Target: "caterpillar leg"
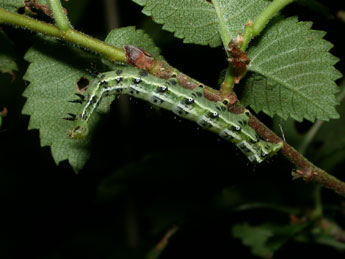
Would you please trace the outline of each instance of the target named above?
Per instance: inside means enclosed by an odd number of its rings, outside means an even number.
[[[87,136],[89,131],[87,123],[87,121],[79,120],[75,123],[77,124],[70,130],[69,130],[68,134],[70,138],[74,139],[78,139],[83,138]]]

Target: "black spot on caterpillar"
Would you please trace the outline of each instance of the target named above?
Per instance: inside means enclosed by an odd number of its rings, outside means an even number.
[[[190,105],[194,103],[194,99],[190,97],[184,99],[185,104]]]
[[[87,89],[89,97],[80,115],[74,116],[75,125],[68,133],[70,137],[76,139],[85,137],[88,133],[88,127],[87,122],[104,95],[111,94],[127,94],[142,99],[146,100],[162,108],[170,110],[179,116],[196,122],[202,127],[208,130],[216,133],[221,137],[235,144],[248,158],[252,162],[260,163],[265,159],[275,154],[282,147],[282,143],[271,143],[259,138],[254,130],[248,126],[249,114],[247,111],[241,114],[235,114],[228,111],[225,104],[212,102],[206,99],[203,95],[203,88],[198,88],[191,90],[186,89],[178,85],[176,79],[172,79],[166,80],[155,77],[144,71],[141,71],[130,67],[103,73],[96,78]]]

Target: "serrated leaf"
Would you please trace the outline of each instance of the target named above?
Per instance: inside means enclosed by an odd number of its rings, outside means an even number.
[[[215,0],[211,2],[203,0],[132,0],[138,4],[144,6],[143,13],[149,16],[156,22],[163,25],[163,29],[174,33],[175,37],[184,39],[184,43],[191,43],[205,45],[209,45],[215,47],[222,45],[222,39],[220,31],[227,35],[224,37],[228,40],[237,36],[239,32],[243,32],[245,23],[250,19],[254,20],[267,4],[269,2],[262,0]]]
[[[286,225],[268,224],[264,224],[256,226],[251,226],[247,224],[240,224],[234,225],[232,229],[232,233],[234,237],[240,239],[244,245],[248,246],[253,254],[262,258],[272,258],[275,252],[281,248],[285,243],[293,238],[297,235],[307,227],[309,226],[309,223],[302,223],[300,224],[290,224]]]
[[[14,51],[12,47],[12,43],[7,37],[5,33],[1,30],[0,31],[0,72],[5,73],[10,73],[18,69],[17,65],[15,61],[15,55]]]
[[[223,44],[227,45],[230,41],[232,39],[236,38],[239,33],[243,35],[245,25],[249,20],[254,21],[258,15],[262,12],[269,3],[268,1],[264,0],[212,0],[216,12],[218,23],[218,30],[220,34]]]
[[[336,101],[335,94],[338,90],[334,81],[341,77],[341,73],[334,68],[334,64],[339,60],[328,52],[332,48],[332,44],[327,41],[322,39],[325,33],[321,31],[310,30],[312,22],[298,22],[297,18],[282,19],[280,18],[273,21],[249,50],[248,55],[251,60],[248,70],[252,72],[246,76],[244,94],[241,100],[244,105],[250,105],[256,112],[263,111],[271,117],[276,114],[285,119],[291,117],[299,121],[306,119],[311,121],[315,121],[315,119],[326,120],[339,117],[335,109]]]
[[[80,170],[86,162],[89,156],[88,145],[91,139],[91,134],[83,140],[73,140],[68,137],[67,132],[74,124],[70,121],[63,120],[64,117],[68,117],[68,113],[76,113],[80,111],[79,104],[68,103],[71,100],[76,99],[76,83],[82,76],[91,79],[83,68],[86,61],[80,57],[82,53],[74,49],[61,46],[57,41],[40,38],[38,39],[43,42],[37,44],[26,53],[25,60],[31,63],[23,79],[31,82],[22,95],[27,98],[22,113],[31,116],[29,124],[29,129],[40,129],[40,136],[41,146],[50,146],[53,158],[57,164],[67,159],[76,172]],[[91,129],[98,119],[97,114],[90,123]],[[73,57],[73,63],[69,57]]]
[[[153,20],[158,23],[163,25],[163,29],[174,33],[177,38],[183,38],[185,43],[192,43],[204,45],[210,44],[213,47],[221,45],[221,40],[217,30],[218,26],[216,14],[212,4],[206,1],[200,0],[193,0],[189,1],[181,0],[132,0],[140,5],[145,6],[142,12],[147,15],[152,17]]]
[[[53,158],[57,164],[64,160],[68,160],[72,167],[77,172],[84,166],[90,154],[89,147],[91,140],[93,128],[95,127],[100,117],[99,113],[94,113],[90,120],[89,125],[91,132],[85,139],[77,140],[68,138],[67,131],[72,127],[74,123],[61,119],[68,116],[68,113],[79,114],[82,109],[82,105],[68,102],[77,98],[75,94],[77,90],[77,81],[82,77],[92,80],[93,78],[86,73],[86,68],[90,62],[91,57],[76,48],[71,47],[61,46],[58,41],[50,40],[39,38],[42,42],[37,44],[26,53],[25,59],[31,63],[24,77],[30,84],[25,91],[23,95],[28,99],[23,109],[23,113],[31,116],[29,124],[29,129],[40,129],[41,146],[50,146]],[[141,46],[145,46],[151,51],[160,52],[154,46],[153,42],[141,31],[135,31],[132,27],[118,30],[118,32],[113,31],[107,39],[107,42],[121,48],[125,44],[131,44],[132,41],[141,42]],[[114,97],[109,95],[101,104],[96,111],[101,112],[105,112],[109,110],[110,104]],[[113,62],[111,66],[115,66]]]

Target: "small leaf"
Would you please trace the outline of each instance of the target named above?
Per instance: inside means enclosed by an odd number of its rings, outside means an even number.
[[[248,51],[248,55],[251,60],[248,69],[251,73],[246,76],[244,94],[241,100],[244,105],[250,105],[256,112],[263,111],[271,117],[276,114],[285,119],[291,117],[299,121],[306,119],[313,122],[315,119],[326,120],[340,117],[334,107],[337,103],[335,94],[338,90],[334,81],[341,77],[341,73],[334,68],[334,64],[339,60],[328,52],[332,48],[332,44],[327,41],[322,39],[325,33],[321,31],[310,30],[312,23],[308,22],[299,22],[296,18],[280,19],[273,20],[268,27]]]
[[[15,55],[14,51],[12,47],[12,43],[7,37],[5,33],[0,29],[0,72],[5,73],[11,73],[15,70],[18,70],[17,63],[16,65],[15,59]]]
[[[174,33],[175,37],[184,39],[184,43],[191,43],[203,45],[209,45],[212,47],[220,46],[225,37],[228,41],[238,35],[238,32],[243,32],[245,23],[250,19],[253,21],[269,2],[262,0],[215,0],[211,2],[204,0],[132,0],[138,4],[144,6],[143,13],[149,16],[156,22],[163,25],[163,29]]]

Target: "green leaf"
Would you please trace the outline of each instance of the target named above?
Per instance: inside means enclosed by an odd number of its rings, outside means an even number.
[[[91,81],[93,79],[86,73],[86,69],[91,61],[91,56],[88,56],[79,49],[71,47],[61,46],[58,41],[50,40],[39,38],[42,43],[36,43],[35,47],[31,48],[25,56],[26,60],[31,63],[24,77],[30,84],[23,95],[28,99],[23,109],[23,113],[31,116],[29,125],[29,129],[40,129],[40,134],[41,146],[50,146],[53,158],[57,164],[64,160],[68,160],[72,167],[77,172],[83,168],[90,155],[89,147],[92,137],[92,132],[100,118],[100,114],[96,112],[91,118],[89,123],[90,133],[85,139],[77,140],[69,138],[67,134],[68,131],[74,124],[61,118],[68,117],[68,113],[79,114],[82,109],[81,105],[68,102],[77,98],[75,94],[77,91],[77,81],[83,77]],[[108,35],[107,42],[118,47],[123,47],[124,44],[130,44],[140,42],[139,46],[144,47],[157,54],[159,51],[145,34],[141,31],[135,31],[133,27],[129,27],[113,31]],[[114,96],[105,97],[97,110],[99,112],[104,112],[108,111]],[[114,68],[114,64],[108,63],[110,65]]]
[[[22,0],[0,0],[0,8],[6,9],[6,10],[15,12],[17,9],[24,6],[24,1]]]
[[[240,239],[244,245],[250,247],[252,253],[257,256],[264,258],[272,258],[275,252],[281,248],[286,242],[292,239],[307,227],[310,223],[302,223],[298,224],[279,225],[275,224],[264,224],[256,226],[251,226],[247,224],[238,224],[233,226],[232,231],[233,236]]]
[[[263,258],[272,258],[273,252],[266,244],[270,237],[274,235],[273,231],[265,227],[259,226],[254,227],[247,224],[237,224],[232,229],[232,233],[234,237],[242,240],[243,244],[251,248],[251,252],[255,255],[259,256]]]
[[[15,55],[14,51],[12,47],[12,43],[7,37],[5,33],[1,30],[0,31],[0,72],[5,73],[11,73],[15,70],[18,70],[17,63],[16,65],[15,59]]]
[[[280,19],[273,20],[259,38],[248,51],[248,55],[251,61],[248,68],[251,72],[246,76],[244,94],[241,100],[244,105],[250,105],[256,112],[263,111],[271,117],[276,114],[285,119],[291,117],[299,121],[306,119],[312,121],[316,119],[327,120],[340,117],[334,107],[337,103],[335,94],[338,90],[334,81],[341,77],[341,73],[334,68],[334,64],[339,60],[328,52],[332,48],[332,44],[327,41],[322,39],[325,33],[321,31],[310,30],[312,22],[298,22],[297,18]]]
[[[149,16],[156,22],[163,25],[163,29],[174,33],[175,37],[184,39],[184,43],[191,43],[205,45],[209,44],[213,48],[221,45],[223,40],[227,41],[237,36],[239,32],[243,32],[245,23],[250,19],[254,20],[267,4],[269,2],[262,0],[215,0],[211,2],[204,0],[132,0],[138,4],[144,6],[143,13]]]
[[[243,35],[246,23],[250,20],[254,21],[258,15],[262,12],[269,3],[264,0],[212,0],[216,12],[218,23],[218,28],[223,44],[227,46],[231,39],[236,38],[239,33]]]
[[[31,82],[23,94],[27,99],[23,109],[22,113],[31,116],[29,124],[29,129],[40,129],[40,136],[41,146],[50,146],[53,158],[57,164],[64,160],[68,160],[74,170],[77,172],[83,167],[89,157],[88,145],[91,139],[91,134],[82,140],[73,140],[68,137],[67,132],[74,124],[70,121],[63,120],[64,117],[68,117],[68,113],[72,113],[77,114],[80,110],[77,104],[69,103],[70,100],[76,99],[76,83],[82,77],[92,80],[85,72],[84,65],[87,61],[81,57],[81,51],[72,47],[67,47],[61,46],[59,42],[54,40],[47,40],[40,36],[40,43],[38,43],[26,53],[25,60],[31,63],[23,79]],[[91,128],[94,126],[98,118],[97,114],[90,123]]]

